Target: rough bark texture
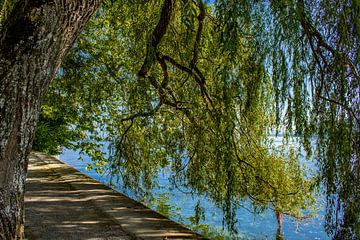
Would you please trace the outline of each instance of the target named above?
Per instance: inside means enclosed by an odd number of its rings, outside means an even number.
[[[50,82],[54,77],[65,55],[82,28],[99,5],[100,0],[19,0],[1,28],[0,39],[0,239],[22,239],[24,235],[23,227],[24,217],[23,199],[28,159],[29,154],[42,98]]]

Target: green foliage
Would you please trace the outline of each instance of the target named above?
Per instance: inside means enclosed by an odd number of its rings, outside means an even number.
[[[178,207],[169,203],[170,199],[168,193],[163,193],[151,199],[150,201],[146,202],[147,205],[158,212],[167,217],[187,226],[194,231],[206,237],[211,239],[218,240],[224,239],[225,234],[224,231],[215,228],[209,225],[200,222],[204,221],[204,215],[203,209],[199,211],[200,207],[200,203],[197,204],[195,208],[195,215],[187,219],[191,222],[188,224],[186,224],[183,218],[180,213],[181,209]],[[199,214],[203,216],[199,218]]]
[[[70,142],[76,140],[74,133],[69,127],[69,123],[64,115],[60,112],[61,110],[51,107],[47,105],[43,105],[41,111],[40,115],[39,120],[35,134],[35,138],[33,144],[33,149],[38,151],[42,151],[52,155],[59,154],[61,151],[60,147],[66,147],[70,148],[73,144]]]
[[[207,224],[203,223],[205,219],[205,209],[201,206],[200,201],[198,201],[195,207],[194,212],[195,212],[194,216],[189,217],[188,219],[190,222],[189,227],[195,231],[206,237],[210,239],[218,240],[225,239],[225,232],[222,230],[217,229]]]
[[[7,19],[13,8],[17,2],[17,0],[0,0],[0,30],[2,29],[2,25],[3,25],[6,19]]]
[[[184,186],[197,193],[206,195],[223,208],[228,228],[235,231],[235,211],[243,201],[250,199],[256,213],[268,208],[301,219],[301,211],[314,205],[314,189],[323,183],[327,194],[327,231],[336,238],[353,238],[359,234],[360,199],[359,192],[359,67],[359,4],[355,1],[274,1],[216,1],[211,6],[199,1],[123,1],[106,1],[84,31],[71,51],[50,91],[46,104],[66,110],[68,122],[80,136],[87,136],[77,145],[94,158],[94,167],[120,178],[125,186],[141,191],[155,187],[158,170],[163,167],[171,168],[173,186]],[[306,150],[308,157],[315,157],[320,168],[320,181],[316,182],[299,162],[301,147]],[[295,139],[299,141],[299,147],[277,148],[268,139],[273,132],[283,132],[285,141]],[[98,148],[98,143],[105,140],[110,142],[110,155],[107,160]]]
[[[181,209],[170,204],[169,201],[170,199],[168,193],[163,193],[158,196],[154,198],[150,201],[149,206],[154,209],[161,214],[169,218],[173,219],[177,219],[178,222],[183,222],[180,212]]]
[[[195,225],[190,225],[189,227],[195,231],[201,234],[201,235],[213,240],[222,240],[226,239],[225,237],[225,233],[222,232],[224,231],[220,231],[217,229],[213,229],[215,228],[207,224],[197,224]]]

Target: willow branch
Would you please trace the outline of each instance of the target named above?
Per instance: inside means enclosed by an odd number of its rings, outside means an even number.
[[[180,70],[185,72],[192,76],[197,83],[200,87],[201,92],[205,102],[209,102],[213,109],[215,109],[214,103],[213,102],[208,92],[206,87],[205,78],[199,69],[198,69],[196,65],[195,65],[193,69],[191,69],[179,63],[174,59],[169,56],[165,55],[164,56],[158,57],[162,60],[166,61],[170,63],[174,66]]]
[[[155,108],[145,112],[139,112],[127,117],[120,120],[121,122],[130,121],[128,120],[132,121],[137,118],[140,117],[147,117],[152,116],[156,113],[157,113],[161,106],[160,102]]]
[[[130,121],[130,125],[126,128],[124,133],[122,134],[119,144],[116,145],[120,146],[122,144],[125,139],[125,137],[133,125],[134,119],[129,119]]]
[[[189,120],[191,122],[195,124],[196,122],[189,109],[180,105],[182,103],[177,100],[175,95],[172,90],[168,87],[167,86],[169,75],[168,75],[166,62],[161,59],[158,54],[158,61],[159,61],[163,71],[163,74],[164,78],[161,84],[159,82],[158,83],[154,77],[150,77],[151,83],[155,89],[157,89],[159,93],[160,97],[160,104],[164,104],[171,107],[176,108],[174,109],[179,110],[185,114],[185,115]],[[173,101],[171,101],[165,96],[168,94],[171,96]]]
[[[318,97],[326,101],[333,103],[342,107],[351,115],[352,115],[355,120],[359,125],[360,121],[355,112],[350,108],[338,101],[332,99],[328,97],[329,98],[319,95]]]
[[[196,63],[198,58],[199,48],[201,40],[202,32],[204,25],[204,21],[206,14],[204,3],[200,0],[197,2],[199,3],[195,3],[198,7],[200,11],[199,15],[197,17],[198,23],[198,27],[196,37],[194,44],[193,51],[193,58],[190,65],[192,68],[196,66]]]
[[[164,35],[165,35],[170,22],[171,16],[174,9],[174,7],[173,0],[165,0],[164,4],[161,11],[160,18],[153,32],[147,42],[146,55],[144,62],[138,74],[141,77],[145,77],[147,76],[150,69],[155,62],[156,58],[156,51],[157,47]]]
[[[314,51],[313,46],[311,46],[313,52],[315,53],[319,52],[319,48],[322,47],[328,51],[332,54],[334,58],[345,60],[345,61],[350,69],[355,78],[359,80],[359,76],[358,71],[356,67],[349,57],[345,56],[341,53],[332,47],[326,42],[321,34],[311,23],[306,16],[304,2],[303,0],[299,0],[297,4],[297,9],[300,22],[305,32],[308,37],[311,36],[311,40],[315,38],[317,42],[317,49],[315,50]],[[325,63],[326,63],[326,61],[321,54],[320,55]],[[313,45],[312,44],[310,41],[310,45]]]
[[[353,63],[349,58],[332,47],[325,41],[320,33],[311,23],[306,16],[304,2],[303,0],[299,0],[297,4],[297,9],[300,22],[303,29],[308,39],[311,50],[313,53],[316,63],[319,67],[321,77],[320,82],[320,86],[316,88],[316,96],[328,102],[333,103],[342,107],[355,119],[359,125],[359,119],[352,109],[345,104],[338,101],[334,100],[329,97],[325,97],[321,96],[321,93],[325,79],[324,75],[325,75],[323,67],[319,58],[320,56],[323,63],[327,66],[328,64],[326,60],[320,50],[320,46],[330,52],[334,59],[340,59],[340,61],[345,63],[345,66],[340,66],[347,68],[358,81],[359,77],[356,67]],[[314,38],[316,42],[316,49],[314,46]]]

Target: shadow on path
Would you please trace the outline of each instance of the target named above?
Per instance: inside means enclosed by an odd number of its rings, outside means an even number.
[[[31,240],[44,239],[114,239],[203,239],[191,231],[153,211],[141,204],[115,191],[92,179],[52,157],[39,153],[32,153],[30,157],[25,199],[25,230],[27,239]]]

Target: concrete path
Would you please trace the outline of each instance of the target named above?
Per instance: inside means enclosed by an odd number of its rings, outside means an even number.
[[[139,203],[115,191],[92,179],[54,158],[37,152],[31,154],[30,158],[25,199],[25,226],[26,238],[30,240],[83,239],[93,240],[98,239],[205,239],[180,225],[170,220]]]

